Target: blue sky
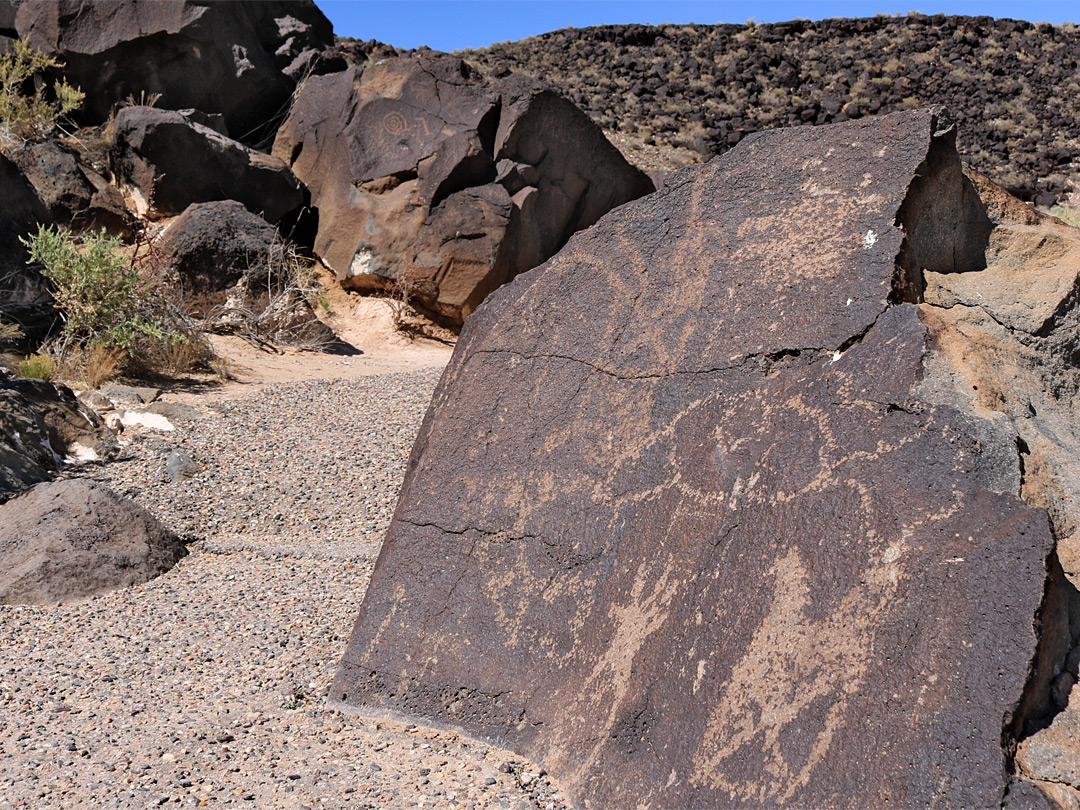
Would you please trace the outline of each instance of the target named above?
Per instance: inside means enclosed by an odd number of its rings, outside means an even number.
[[[1080,21],[1080,2],[1074,0],[902,0],[722,0],[317,0],[317,4],[332,21],[337,35],[380,40],[401,47],[428,46],[445,52],[468,47],[483,47],[495,42],[520,39],[560,28],[632,22],[651,23],[743,23],[752,18],[759,22],[773,22],[798,18],[859,17],[880,13],[895,14],[916,10],[929,14],[937,13],[994,16],[1056,23]]]

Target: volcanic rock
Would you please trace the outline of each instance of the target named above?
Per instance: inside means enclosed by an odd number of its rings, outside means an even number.
[[[26,333],[41,338],[54,319],[53,299],[44,279],[37,268],[27,264],[28,253],[20,241],[40,223],[49,221],[49,214],[32,185],[16,164],[4,155],[0,153],[0,184],[4,191],[0,204],[0,320],[19,325]]]
[[[230,133],[244,140],[257,136],[280,112],[303,73],[329,58],[328,66],[339,70],[344,64],[326,50],[333,47],[332,26],[311,0],[208,3],[197,0],[26,0],[19,4],[15,22],[18,33],[35,47],[64,61],[63,75],[87,94],[80,116],[97,125],[104,122],[116,104],[130,97],[137,101],[160,93],[159,106],[166,109],[194,108],[224,115]]]
[[[160,244],[161,254],[182,290],[185,307],[191,313],[204,317],[212,315],[230,320],[247,318],[250,326],[266,337],[279,342],[314,345],[335,340],[334,332],[318,320],[303,294],[303,261],[265,220],[247,210],[241,203],[230,200],[190,205],[165,231]]]
[[[112,165],[118,179],[130,185],[137,196],[137,206],[142,214],[151,207],[162,215],[181,214],[191,203],[235,199],[274,225],[305,204],[305,195],[300,183],[284,163],[278,159],[249,148],[178,112],[143,106],[123,108],[116,116],[113,128]]]
[[[1071,549],[1076,505],[1066,484],[1080,444],[1073,418],[1078,374],[1066,346],[1077,337],[1074,285],[1035,283],[1038,314],[1007,316],[1006,293],[983,307],[968,291],[1002,284],[1001,208],[983,202],[955,152],[955,130],[940,111],[916,111],[824,127],[756,133],[713,162],[676,173],[663,191],[615,210],[545,264],[500,289],[468,321],[414,446],[399,502],[330,697],[333,705],[368,716],[406,718],[454,728],[528,755],[559,779],[572,803],[589,808],[784,807],[990,807],[1035,805],[1040,789],[1008,780],[1009,746],[1054,716],[1054,682],[1079,638],[1077,592],[1053,551]],[[1050,323],[1038,315],[1059,294]]]
[[[84,478],[40,484],[0,509],[0,604],[46,604],[76,599],[145,582],[173,567],[187,552],[185,545],[142,507],[129,500],[123,499],[96,483]]]
[[[117,452],[117,442],[94,410],[82,406],[68,387],[42,381],[0,377],[0,503],[38,483],[49,480],[59,467],[65,457],[104,458]]]
[[[54,141],[29,142],[9,152],[9,156],[19,167],[36,192],[42,205],[48,212],[48,218],[55,223],[93,230],[104,228],[113,233],[126,233],[130,228],[130,215],[126,210],[122,196],[104,177],[82,162],[76,152]]]
[[[306,82],[275,141],[274,154],[285,159],[310,190],[320,216],[315,251],[346,286],[366,290],[379,289],[404,276],[422,306],[457,325],[495,288],[554,254],[572,233],[591,224],[613,207],[652,191],[651,180],[630,165],[578,109],[541,84],[525,80],[485,82],[456,56],[425,54],[386,60],[366,69],[357,68]]]

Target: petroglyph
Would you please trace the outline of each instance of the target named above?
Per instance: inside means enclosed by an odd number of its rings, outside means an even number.
[[[655,810],[695,807],[1000,807],[1006,763],[1001,726],[1019,702],[1035,647],[1032,621],[1042,597],[1051,540],[1045,515],[1005,488],[987,488],[986,459],[999,450],[969,416],[922,393],[936,338],[925,311],[893,294],[907,234],[897,217],[918,173],[948,157],[953,133],[930,111],[831,126],[758,134],[659,193],[616,209],[540,268],[501,288],[468,322],[417,440],[399,506],[330,698],[365,713],[392,710],[512,746],[544,763],[580,807]],[[1016,435],[1001,433],[1010,461],[1017,465]],[[499,699],[458,701],[460,691]]]

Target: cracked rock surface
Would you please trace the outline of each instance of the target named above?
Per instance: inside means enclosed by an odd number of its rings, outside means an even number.
[[[1074,231],[1042,218],[960,167],[953,129],[942,110],[923,110],[817,128],[761,132],[705,166],[683,170],[662,191],[612,212],[547,263],[499,290],[468,322],[412,452],[399,503],[330,695],[332,703],[370,717],[415,718],[513,748],[543,765],[579,807],[1018,807],[1069,789],[1014,762],[1018,742],[1052,722],[1075,682],[1074,496],[1075,296]]]

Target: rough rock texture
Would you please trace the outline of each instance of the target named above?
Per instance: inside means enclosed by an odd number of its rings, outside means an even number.
[[[161,251],[181,290],[187,310],[199,316],[213,315],[227,319],[247,318],[262,335],[278,342],[308,344],[328,343],[336,338],[331,330],[317,319],[302,290],[303,260],[294,254],[272,226],[238,202],[229,200],[192,205],[168,227],[161,239]]]
[[[120,193],[107,179],[80,160],[77,152],[54,141],[47,141],[38,143],[28,142],[8,153],[33,187],[50,220],[58,224],[83,229],[105,229],[114,233],[124,233],[130,228],[130,217]]]
[[[151,207],[163,215],[181,214],[191,203],[233,199],[243,203],[248,209],[275,224],[298,210],[305,202],[305,193],[298,180],[281,160],[249,148],[178,112],[142,106],[131,106],[117,113],[113,128],[112,166],[117,178],[131,187],[137,208],[143,213]]]
[[[33,186],[15,163],[0,153],[0,186],[3,190],[0,200],[0,321],[17,324],[27,333],[41,337],[54,319],[53,300],[44,280],[36,268],[27,265],[27,252],[19,240],[36,227],[37,223],[49,221],[49,212],[42,203]]]
[[[332,26],[311,0],[290,0],[279,2],[204,2],[200,0],[26,0],[20,4],[14,21],[19,35],[35,47],[64,60],[64,75],[88,95],[81,115],[96,124],[104,122],[114,105],[130,96],[139,101],[143,94],[162,94],[158,104],[167,109],[193,108],[224,115],[230,135],[247,141],[280,113],[300,77],[323,57],[333,44]]]
[[[310,190],[320,218],[315,251],[347,286],[375,290],[407,273],[420,302],[442,318],[459,324],[494,288],[552,256],[574,232],[592,224],[611,208],[652,191],[651,180],[630,165],[579,110],[546,87],[531,81],[482,82],[460,59],[445,54],[388,60],[306,82],[276,139],[273,153],[286,161]]]
[[[45,604],[66,601],[142,583],[166,571],[188,552],[182,542],[135,502],[122,499],[97,483],[82,478],[41,484],[0,508],[0,604]]]
[[[116,440],[93,409],[83,406],[68,387],[38,380],[5,378],[0,372],[0,503],[36,484],[50,479],[65,457],[104,458],[115,453],[118,448]]]
[[[984,203],[960,169],[953,130],[938,112],[919,111],[819,128],[762,132],[704,167],[684,170],[661,192],[611,213],[546,264],[503,288],[468,322],[414,447],[399,503],[330,699],[368,716],[418,717],[513,747],[545,765],[578,806],[598,808],[774,807],[981,807],[1036,806],[1041,790],[1009,781],[1011,742],[1054,714],[1055,677],[1075,644],[1076,593],[1051,552],[1074,511],[1059,482],[1080,449],[1071,419],[1076,373],[1055,345],[1076,336],[1071,288],[1058,284],[1052,336],[999,325],[996,305],[935,303],[931,290],[993,280],[1000,269],[1001,200]],[[1052,431],[1071,453],[1044,448]]]

